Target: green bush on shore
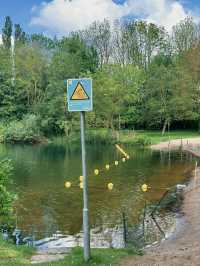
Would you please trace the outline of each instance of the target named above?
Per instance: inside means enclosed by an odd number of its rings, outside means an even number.
[[[132,136],[132,138],[127,138],[122,136],[120,139],[120,143],[134,146],[138,146],[142,147],[147,146],[152,144],[151,140],[150,138],[146,136],[142,136],[138,135],[139,136]]]
[[[12,121],[7,125],[3,127],[2,125],[1,128],[1,136],[2,134],[1,140],[2,140],[8,143],[36,143],[40,142],[42,137],[38,125],[37,121],[37,117],[34,115],[26,115],[22,120],[18,121]]]

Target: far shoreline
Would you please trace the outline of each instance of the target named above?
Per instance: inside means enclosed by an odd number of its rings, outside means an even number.
[[[200,146],[200,137],[194,137],[192,138],[184,138],[165,141],[150,146],[152,150],[171,150],[181,148],[185,150],[188,150],[191,146],[196,147]]]

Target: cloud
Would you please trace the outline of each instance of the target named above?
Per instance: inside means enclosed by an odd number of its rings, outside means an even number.
[[[3,42],[2,41],[2,35],[0,33],[0,46]]]
[[[30,23],[33,26],[38,26],[42,27],[47,31],[53,34],[60,35],[60,36],[65,35],[72,31],[80,30],[85,28],[95,21],[103,21],[105,18],[113,21],[127,16],[146,20],[146,21],[155,23],[159,25],[165,26],[168,31],[177,23],[188,15],[192,16],[192,11],[186,10],[180,2],[173,0],[145,0],[141,1],[135,0],[127,0],[122,4],[118,4],[110,0],[53,0],[49,2],[44,2],[39,6],[35,6],[32,10],[34,13]]]

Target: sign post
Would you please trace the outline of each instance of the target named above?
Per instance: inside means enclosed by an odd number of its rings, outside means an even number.
[[[67,81],[67,91],[68,107],[68,111],[73,112],[80,112],[80,116],[81,120],[80,122],[81,130],[81,137],[82,159],[82,164],[83,186],[83,225],[84,237],[83,241],[84,247],[84,258],[86,262],[90,259],[90,231],[89,220],[88,197],[88,182],[86,164],[86,160],[85,137],[85,111],[92,111],[93,106],[92,95],[92,79],[72,79]]]
[[[88,190],[87,177],[86,162],[86,158],[85,139],[85,112],[81,112],[81,136],[82,156],[82,174],[84,178],[83,179],[83,204],[84,202],[83,209],[83,220],[84,240],[84,257],[85,261],[88,261],[90,257],[90,234],[89,221],[88,202]]]

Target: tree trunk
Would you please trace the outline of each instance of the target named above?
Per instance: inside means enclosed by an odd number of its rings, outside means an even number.
[[[121,130],[121,118],[120,113],[118,119],[119,119],[118,122],[119,123],[118,126],[118,130]]]
[[[167,124],[168,128],[168,135],[170,131],[170,122],[169,119]]]
[[[168,122],[167,119],[166,119],[164,123],[162,131],[162,135],[166,134],[165,133]]]

